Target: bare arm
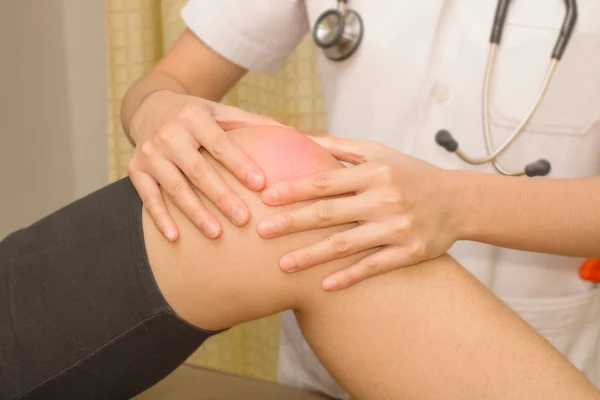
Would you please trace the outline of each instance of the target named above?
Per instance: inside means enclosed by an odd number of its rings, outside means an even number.
[[[576,179],[540,179],[514,178],[474,172],[461,171],[455,173],[458,193],[451,196],[458,201],[454,205],[462,221],[461,239],[478,241],[504,247],[560,255],[584,257],[600,257],[600,248],[598,241],[600,232],[600,176]]]
[[[158,283],[167,300],[178,313],[193,324],[206,329],[218,329],[292,308],[296,310],[302,330],[317,355],[345,389],[356,399],[432,400],[501,399],[555,400],[562,399],[599,399],[593,386],[547,342],[474,278],[447,256],[379,276],[343,291],[328,293],[320,288],[324,277],[365,255],[361,253],[292,275],[281,272],[278,265],[281,255],[290,250],[344,231],[349,225],[304,232],[269,240],[261,239],[256,232],[257,220],[278,210],[264,205],[258,195],[238,185],[237,189],[256,217],[246,227],[228,230],[218,241],[207,241],[173,206],[169,205],[184,234],[176,244],[167,243],[154,228],[148,215],[144,214],[144,228],[149,260]],[[332,157],[299,134],[280,128],[255,129],[236,131],[233,136],[248,152],[252,153],[265,172],[270,183],[287,178],[342,167]],[[216,169],[223,170],[214,160],[209,159]],[[236,186],[235,180],[229,175],[227,181]],[[302,205],[291,205],[284,208],[296,208]]]
[[[151,94],[160,90],[167,90],[181,94],[188,94],[208,100],[219,101],[243,76],[248,71],[224,58],[207,46],[191,32],[187,28],[174,44],[172,48],[168,53],[155,67],[152,71],[130,87],[123,100],[121,116],[122,122],[125,131],[129,136],[131,119],[143,101]]]

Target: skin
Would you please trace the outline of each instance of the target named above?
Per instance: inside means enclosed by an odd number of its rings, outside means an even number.
[[[202,146],[248,188],[255,191],[262,190],[265,184],[264,173],[255,163],[226,133],[229,129],[255,125],[282,125],[270,118],[215,103],[245,74],[245,70],[229,62],[203,44],[187,29],[177,41],[166,57],[147,75],[133,85],[125,95],[121,110],[122,122],[125,132],[136,147],[128,168],[128,173],[140,196],[150,211],[157,226],[168,240],[175,241],[179,238],[178,228],[167,209],[162,196],[169,197],[208,238],[218,238],[222,233],[222,227],[215,217],[215,213],[210,213],[197,197],[190,183],[203,192],[213,204],[218,205],[218,213],[225,215],[237,226],[243,226],[248,223],[250,216],[248,208],[240,198],[207,163],[205,157],[197,151]],[[162,194],[159,187],[165,189]]]
[[[361,259],[323,284],[328,289],[344,288],[378,274],[440,256],[457,240],[471,240],[509,248],[569,256],[598,257],[598,247],[594,241],[600,234],[600,215],[596,212],[600,204],[600,177],[573,179],[519,179],[478,172],[446,171],[378,144],[329,138],[319,140],[337,159],[355,163],[357,168],[347,171],[290,180],[265,193],[263,200],[271,205],[352,193],[351,197],[314,205],[269,219],[259,231],[264,238],[274,238],[313,228],[357,221],[361,224],[347,234],[343,252],[319,242],[285,255],[280,262],[283,270],[296,271],[369,248],[380,250],[367,259]],[[155,69],[130,88],[123,102],[123,125],[137,147],[128,172],[157,225],[170,240],[178,239],[177,227],[164,205],[158,185],[165,189],[165,193],[209,238],[222,235],[222,226],[214,217],[221,212],[242,227],[250,218],[249,210],[240,197],[216,174],[206,167],[206,161],[196,150],[202,146],[248,187],[258,191],[264,189],[264,175],[247,154],[234,145],[226,131],[231,127],[261,124],[265,118],[213,103],[221,98],[246,73],[244,69],[219,56],[187,30]],[[211,213],[199,202],[185,176],[219,208]],[[175,105],[171,113],[159,112],[167,105]],[[331,212],[324,221],[318,210]],[[381,205],[382,194],[387,200],[385,206]],[[573,199],[577,199],[577,207],[573,207]]]
[[[600,232],[600,215],[596,211],[600,206],[600,177],[573,179],[524,179],[467,171],[447,171],[395,151],[382,145],[335,138],[313,138],[338,159],[357,165],[357,171],[333,171],[285,181],[269,187],[262,194],[263,201],[271,205],[282,205],[352,192],[358,194],[351,198],[327,200],[328,215],[326,222],[313,208],[307,207],[267,218],[259,223],[259,233],[266,238],[273,238],[320,226],[329,226],[350,221],[361,221],[361,225],[345,235],[343,253],[324,241],[286,254],[281,261],[282,269],[291,272],[299,271],[339,257],[376,246],[383,246],[380,251],[327,278],[323,286],[329,290],[342,289],[375,275],[441,255],[457,240],[471,240],[514,249],[577,257],[599,257],[600,251],[596,239]],[[577,208],[571,205],[573,197],[578,199]]]
[[[144,236],[151,268],[165,298],[180,316],[202,329],[220,329],[291,308],[295,310],[302,330],[311,347],[336,379],[356,399],[450,400],[479,399],[530,399],[534,400],[599,399],[599,395],[589,382],[548,343],[458,264],[446,255],[410,268],[401,269],[371,279],[346,290],[332,293],[321,290],[320,283],[324,276],[349,265],[370,251],[325,264],[298,274],[284,274],[278,267],[279,257],[289,250],[348,230],[357,224],[314,230],[270,240],[263,239],[257,233],[257,220],[279,211],[288,212],[302,206],[297,204],[274,209],[265,205],[257,194],[244,187],[209,155],[204,153],[207,160],[240,195],[256,217],[245,227],[227,230],[219,240],[208,240],[167,197],[166,204],[183,233],[176,243],[169,243],[157,229],[147,209],[143,215]],[[342,166],[322,148],[291,129],[271,128],[247,128],[232,132],[232,137],[247,151],[256,155],[256,161],[265,172],[269,184],[315,172],[341,170]],[[217,210],[200,194],[201,198],[213,212]],[[224,226],[228,225],[226,218],[217,214]]]

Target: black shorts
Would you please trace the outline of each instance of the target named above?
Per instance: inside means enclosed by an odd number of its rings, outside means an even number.
[[[0,399],[42,399],[46,400],[127,399],[143,391],[170,373],[198,348],[213,332],[197,329],[178,317],[164,299],[155,282],[147,258],[144,244],[141,217],[142,204],[129,179],[123,179],[69,205],[32,225],[9,236],[0,243]]]

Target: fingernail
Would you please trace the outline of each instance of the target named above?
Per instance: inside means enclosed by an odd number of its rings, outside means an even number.
[[[255,190],[261,190],[263,187],[264,183],[264,179],[260,174],[254,173],[250,173],[247,178],[247,182],[250,187]]]
[[[277,189],[273,187],[272,187],[270,188],[269,188],[264,191],[263,192],[261,196],[263,201],[268,204],[269,203],[273,203],[277,201],[278,193]]]
[[[338,282],[335,278],[329,277],[324,280],[322,285],[324,290],[333,290],[337,288],[338,286]]]
[[[165,237],[170,241],[174,241],[175,237],[175,235],[174,231],[169,228],[165,228],[163,232],[164,232]]]
[[[268,220],[264,220],[259,223],[257,228],[260,235],[264,237],[268,237],[274,235],[275,233],[275,226],[273,222]]]
[[[208,237],[213,238],[217,237],[219,235],[219,231],[220,231],[219,227],[215,222],[211,221],[208,221],[203,224],[203,230]]]
[[[294,272],[297,268],[296,262],[295,262],[294,258],[290,255],[285,255],[280,261],[280,268],[287,272]]]
[[[231,213],[232,218],[236,224],[241,225],[246,222],[246,217],[247,217],[246,213],[242,207],[235,207],[232,211],[232,215]]]

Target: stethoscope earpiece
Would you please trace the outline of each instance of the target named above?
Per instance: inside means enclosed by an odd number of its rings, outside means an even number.
[[[347,0],[338,0],[338,8],[328,10],[321,14],[315,23],[313,30],[313,39],[317,47],[323,49],[325,56],[332,61],[341,61],[346,59],[352,55],[359,46],[363,35],[363,23],[359,14],[355,11],[347,8]]]
[[[551,166],[550,162],[544,159],[541,159],[537,161],[529,164],[525,168],[525,173],[528,177],[545,176],[549,174],[551,170]]]
[[[529,177],[545,176],[549,174],[551,170],[551,163],[545,159],[541,159],[526,165],[526,166],[522,171],[508,174],[506,175],[517,176],[521,176],[525,175]],[[435,141],[439,146],[452,153],[456,153],[461,158],[465,157],[461,150],[459,148],[459,144],[448,130],[442,129],[437,132],[435,136]],[[497,168],[496,162],[497,162],[496,158],[493,161]]]
[[[436,133],[435,140],[437,144],[445,149],[449,152],[455,152],[458,148],[458,142],[456,141],[448,130],[441,130]]]

